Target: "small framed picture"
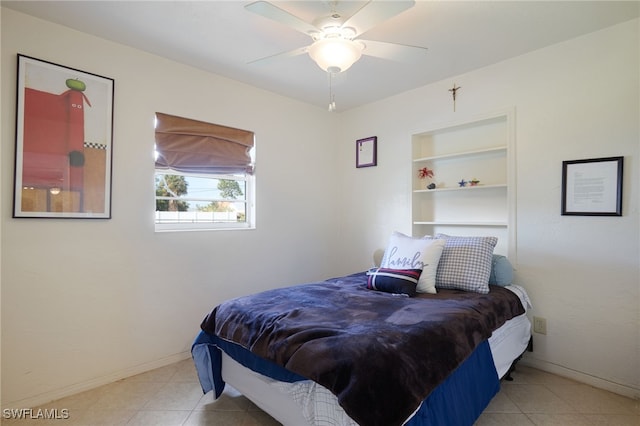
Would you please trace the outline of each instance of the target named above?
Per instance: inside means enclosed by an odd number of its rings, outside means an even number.
[[[377,164],[377,136],[356,140],[356,167],[358,168],[376,166]]]
[[[562,215],[601,216],[622,216],[622,201],[623,157],[615,157],[601,158],[567,161],[563,161],[562,172]]]
[[[111,218],[112,137],[114,80],[109,78],[18,54],[16,141],[13,218]]]

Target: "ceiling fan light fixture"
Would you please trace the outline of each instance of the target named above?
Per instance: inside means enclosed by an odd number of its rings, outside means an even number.
[[[314,42],[309,48],[309,54],[313,60],[317,63],[319,67],[328,72],[335,73],[345,71],[360,59],[364,46],[359,42],[342,38],[334,37],[328,37]]]

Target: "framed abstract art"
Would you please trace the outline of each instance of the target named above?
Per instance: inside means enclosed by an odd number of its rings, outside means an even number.
[[[111,190],[113,107],[114,80],[106,77],[18,54],[18,61],[15,170],[13,218],[82,218],[107,219],[111,217]]]

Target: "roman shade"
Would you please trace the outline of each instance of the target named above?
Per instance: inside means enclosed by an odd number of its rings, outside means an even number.
[[[155,165],[156,169],[168,169],[185,173],[214,174],[253,174],[253,168],[252,161],[249,152],[254,145],[254,136],[253,132],[160,113],[156,113],[156,124],[155,137],[157,157]]]

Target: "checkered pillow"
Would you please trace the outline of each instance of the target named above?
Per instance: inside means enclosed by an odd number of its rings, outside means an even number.
[[[484,294],[489,292],[488,284],[491,271],[493,251],[497,243],[497,237],[461,237],[439,234],[435,237],[446,241],[436,273],[436,288],[456,289]]]
[[[415,296],[416,292],[416,288],[422,271],[421,269],[400,269],[378,268],[374,268],[367,271],[367,288],[370,289],[396,294],[402,294],[411,297]]]

